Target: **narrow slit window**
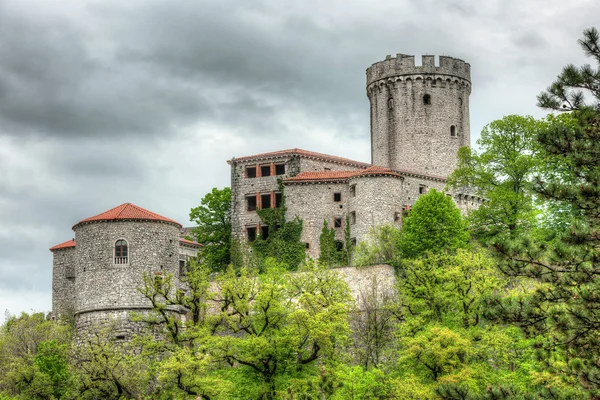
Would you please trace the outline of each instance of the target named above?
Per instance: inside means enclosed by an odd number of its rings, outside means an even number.
[[[353,225],[356,223],[356,212],[354,211],[350,213],[350,224]]]
[[[305,249],[310,249],[310,243],[309,242],[305,242]]]
[[[271,195],[269,194],[262,194],[261,197],[261,207],[262,209],[271,208]]]
[[[261,169],[261,175],[262,177],[266,177],[271,176],[271,169],[270,165],[264,165],[260,167]]]
[[[249,178],[255,178],[256,176],[256,167],[254,166],[252,167],[247,167],[246,170],[246,177]]]
[[[427,191],[427,187],[424,185],[420,185],[419,188],[419,194],[425,194]]]
[[[357,196],[356,195],[356,185],[351,185],[350,188],[350,195],[353,197]]]
[[[431,96],[429,94],[425,94],[423,97],[423,103],[426,105],[431,105]]]
[[[185,260],[179,260],[179,275],[181,276],[185,276],[187,271],[186,270],[186,264]]]
[[[255,211],[257,207],[257,199],[256,195],[252,196],[248,196],[246,197],[247,207],[247,211]]]
[[[456,129],[455,125],[451,125],[450,130],[450,136],[452,137],[456,137]]]

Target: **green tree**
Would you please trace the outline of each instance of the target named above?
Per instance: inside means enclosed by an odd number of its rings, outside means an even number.
[[[328,226],[328,222],[324,219],[323,226],[319,239],[320,250],[319,259],[319,263],[332,267],[344,264],[344,254],[342,246],[340,246],[340,242],[335,239],[335,229]]]
[[[224,271],[231,261],[230,249],[231,245],[231,192],[230,188],[226,187],[222,189],[213,188],[211,192],[207,194],[202,198],[200,206],[191,209],[190,214],[190,221],[194,222],[197,226],[192,231],[197,241],[203,245],[199,252],[200,255],[211,268],[215,271]]]
[[[547,108],[572,111],[568,120],[557,118],[558,123],[551,124],[539,133],[538,139],[548,158],[557,160],[561,168],[558,174],[537,177],[534,189],[542,199],[572,210],[570,223],[552,244],[530,238],[524,238],[518,241],[499,240],[494,243],[495,249],[504,257],[500,267],[507,275],[526,278],[532,292],[500,294],[490,304],[488,317],[511,322],[521,326],[524,332],[535,339],[535,348],[540,361],[545,367],[541,375],[546,382],[560,381],[584,391],[587,398],[598,398],[600,394],[600,367],[597,361],[600,350],[600,297],[600,284],[597,278],[600,273],[600,247],[598,232],[600,225],[600,111],[597,104],[585,105],[584,89],[594,98],[598,100],[598,71],[587,65],[579,68],[568,65],[546,92],[538,97],[540,105]],[[595,29],[587,29],[579,43],[587,55],[593,57],[600,67],[599,35]]]
[[[448,185],[455,188],[470,187],[480,196],[487,200],[477,209],[470,212],[469,217],[473,231],[482,242],[502,234],[512,237],[529,231],[534,224],[536,215],[532,185],[533,176],[539,174],[544,163],[544,157],[540,154],[541,147],[537,140],[537,134],[544,125],[546,121],[539,121],[529,116],[510,115],[489,124],[483,128],[480,138],[477,142],[481,150],[479,152],[468,147],[461,148],[458,155],[458,166],[449,178]]]
[[[428,193],[420,197],[404,220],[399,246],[401,255],[406,258],[416,258],[428,252],[437,252],[445,250],[466,247],[469,242],[469,234],[460,212],[450,197],[433,189]]]
[[[381,225],[383,226],[371,227],[365,239],[358,243],[355,250],[354,255],[353,265],[357,266],[361,266],[379,264],[386,264],[397,265],[400,257],[399,249],[401,237],[401,230],[392,225]]]

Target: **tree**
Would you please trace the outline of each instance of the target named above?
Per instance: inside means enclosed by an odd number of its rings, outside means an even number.
[[[226,269],[230,262],[231,232],[231,192],[230,188],[226,187],[222,189],[213,188],[211,192],[207,194],[202,198],[200,206],[191,209],[190,214],[190,220],[197,225],[192,231],[197,241],[203,245],[199,252],[201,256],[210,267],[215,271],[221,271]]]
[[[406,258],[416,258],[428,252],[434,252],[465,247],[469,244],[469,234],[460,212],[450,197],[433,189],[429,193],[419,198],[408,215],[404,220],[399,247],[401,255]]]
[[[596,69],[588,64],[579,67],[569,64],[563,68],[562,73],[558,76],[557,80],[550,85],[545,92],[538,95],[538,106],[544,108],[560,111],[567,111],[582,110],[587,108],[591,108],[600,111],[600,68],[600,35],[597,29],[593,27],[583,31],[583,38],[578,41],[586,56],[593,58],[597,64]],[[586,92],[596,100],[590,104],[586,103],[585,94]]]
[[[538,132],[546,123],[527,116],[510,115],[489,124],[483,128],[480,139],[476,142],[482,150],[478,152],[468,147],[461,148],[458,155],[458,166],[449,178],[448,185],[455,188],[468,187],[487,200],[476,210],[471,211],[469,218],[474,233],[482,242],[499,235],[515,236],[530,230],[535,223],[536,214],[532,189],[532,177],[541,172],[541,168],[545,165],[540,146],[536,139]]]
[[[399,248],[401,237],[401,231],[396,227],[392,225],[384,225],[370,228],[366,238],[358,243],[354,252],[353,266],[361,266],[379,264],[386,264],[397,265],[400,255]]]
[[[509,276],[525,278],[533,291],[505,296],[498,295],[490,305],[490,317],[518,324],[528,336],[535,338],[535,346],[541,363],[545,366],[544,373],[551,377],[558,376],[561,380],[586,392],[588,398],[598,398],[600,394],[600,366],[597,361],[600,350],[600,283],[597,278],[600,274],[600,170],[600,111],[597,104],[585,105],[582,89],[598,100],[598,71],[587,65],[579,68],[568,65],[546,92],[538,97],[540,105],[547,108],[572,111],[569,115],[578,123],[558,123],[550,125],[539,133],[538,139],[544,152],[561,166],[560,174],[538,177],[533,188],[543,199],[573,209],[570,224],[551,245],[527,237],[519,241],[499,240],[493,244],[504,259],[499,268]],[[586,54],[595,58],[600,67],[599,35],[594,28],[584,31],[584,39],[579,41]]]
[[[319,263],[332,267],[344,264],[344,260],[343,243],[340,247],[340,242],[335,240],[335,229],[329,228],[328,223],[325,219],[323,222],[323,227],[319,239],[320,252],[319,257]]]

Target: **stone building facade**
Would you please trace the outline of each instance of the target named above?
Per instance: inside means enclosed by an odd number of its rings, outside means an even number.
[[[236,239],[252,242],[258,235],[267,236],[270,228],[262,224],[256,210],[279,206],[282,189],[285,194],[286,216],[288,220],[298,217],[304,221],[302,239],[306,244],[308,256],[319,257],[319,238],[324,222],[335,229],[337,241],[345,241],[345,225],[350,224],[350,241],[354,244],[364,239],[371,227],[386,224],[401,225],[403,212],[411,207],[418,197],[432,188],[442,192],[446,185],[446,179],[456,166],[458,148],[470,145],[469,96],[471,91],[470,66],[462,60],[441,56],[436,66],[434,56],[422,56],[422,66],[416,66],[414,56],[399,54],[376,63],[367,69],[367,95],[370,101],[371,121],[371,164],[299,149],[291,149],[231,159],[232,219],[232,233]],[[465,191],[447,192],[464,214],[478,206],[482,200]]]
[[[116,337],[128,338],[132,333],[139,332],[142,326],[130,321],[130,312],[143,313],[151,309],[150,304],[137,289],[144,286],[144,275],[160,277],[170,273],[178,278],[189,258],[195,256],[200,245],[181,237],[182,226],[176,222],[132,204],[126,203],[103,213],[83,220],[74,225],[75,238],[51,248],[53,255],[53,285],[52,312],[55,317],[74,315],[77,332],[92,326],[114,320],[118,322],[115,331]]]

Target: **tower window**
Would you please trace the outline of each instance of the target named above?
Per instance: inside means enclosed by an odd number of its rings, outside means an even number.
[[[431,105],[431,96],[429,94],[425,94],[423,97],[423,103],[426,105]]]
[[[393,98],[389,98],[388,101],[388,109],[393,109],[394,107],[394,100]]]
[[[116,241],[115,246],[115,252],[114,263],[119,265],[124,264],[128,264],[128,246],[127,242],[123,239],[120,239]]]
[[[270,165],[264,165],[260,167],[261,169],[261,175],[262,177],[266,177],[271,175],[271,169]]]
[[[427,191],[427,187],[424,185],[420,185],[419,188],[419,194],[425,194]]]
[[[354,211],[353,210],[350,214],[350,224],[353,225],[356,223],[356,212]]]
[[[450,135],[451,137],[455,137],[457,136],[456,132],[456,128],[455,125],[451,125],[450,130]]]
[[[341,202],[342,199],[341,194],[340,192],[335,192],[333,196],[334,198],[334,202]]]
[[[350,195],[353,197],[357,196],[356,195],[356,185],[351,185],[350,188]]]
[[[255,178],[256,176],[256,167],[254,166],[250,167],[247,167],[246,170],[246,177],[249,178]]]
[[[185,276],[187,272],[186,267],[186,261],[184,260],[179,260],[179,275],[181,276]]]
[[[247,236],[248,242],[254,242],[256,239],[257,228],[255,227],[248,227],[247,230]]]
[[[254,196],[250,196],[246,197],[247,207],[247,211],[255,211],[257,207],[257,199],[256,195],[252,195]]]
[[[269,194],[262,194],[261,197],[261,207],[262,209],[271,208],[271,195]]]
[[[336,251],[342,251],[344,248],[344,243],[341,241],[337,240],[335,241]]]
[[[341,217],[337,217],[335,218],[334,219],[334,228],[341,228],[342,226],[342,219]]]

